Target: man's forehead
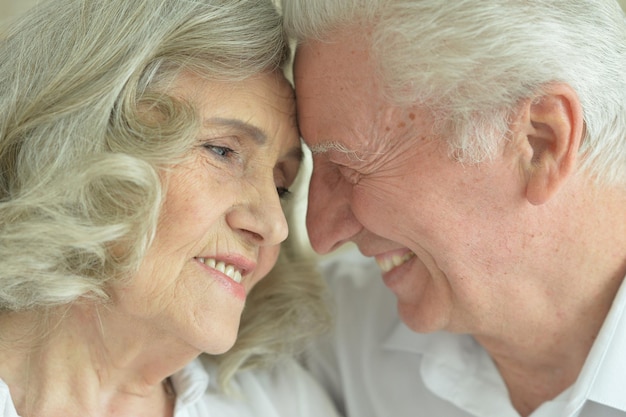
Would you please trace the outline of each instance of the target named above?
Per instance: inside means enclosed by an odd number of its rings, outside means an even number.
[[[351,34],[350,36],[338,34],[326,41],[312,40],[298,45],[295,56],[295,68],[301,77],[303,73],[308,77],[319,77],[328,76],[333,74],[346,77],[351,79],[358,76],[362,71],[357,72],[353,71],[355,67],[363,68],[363,66],[369,66],[371,62],[371,53],[364,38]]]

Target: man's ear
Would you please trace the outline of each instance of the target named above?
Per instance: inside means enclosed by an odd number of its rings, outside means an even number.
[[[527,102],[522,110],[518,134],[524,135],[530,152],[527,156],[528,160],[523,161],[527,179],[526,198],[532,204],[538,205],[547,202],[559,190],[566,180],[573,173],[576,164],[584,130],[584,123],[580,101],[575,91],[568,84],[558,83],[547,85],[542,91],[542,95]]]

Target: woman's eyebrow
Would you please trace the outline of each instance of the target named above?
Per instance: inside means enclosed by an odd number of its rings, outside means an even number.
[[[224,118],[215,117],[203,120],[205,125],[220,125],[218,126],[233,128],[253,138],[256,142],[260,144],[264,144],[267,140],[267,136],[264,131],[259,128],[240,119]]]

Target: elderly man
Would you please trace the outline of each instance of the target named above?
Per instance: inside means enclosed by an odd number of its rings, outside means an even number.
[[[337,299],[337,325],[332,340],[318,348],[310,364],[349,417],[468,416],[626,416],[626,285],[622,285],[626,269],[626,23],[615,0],[283,0],[287,31],[299,41],[294,70],[301,134],[313,153],[314,167],[311,180],[307,224],[313,248],[325,254],[351,240],[364,256],[376,258],[380,270],[371,262],[350,263],[349,255],[327,264],[327,273]]]

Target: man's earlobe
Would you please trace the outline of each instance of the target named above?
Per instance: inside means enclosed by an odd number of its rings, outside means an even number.
[[[543,204],[555,195],[567,179],[571,176],[575,169],[584,130],[584,124],[581,104],[575,91],[568,84],[553,84],[546,87],[541,96],[528,103],[526,126],[526,139],[532,152],[530,160],[526,161],[527,177],[526,197],[529,202],[536,205]]]

